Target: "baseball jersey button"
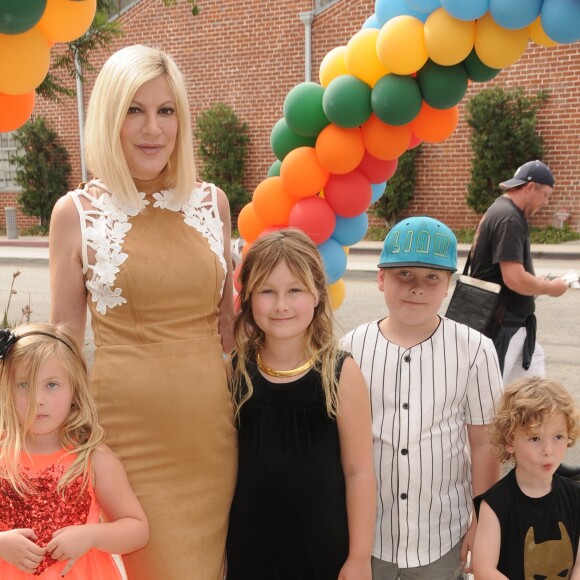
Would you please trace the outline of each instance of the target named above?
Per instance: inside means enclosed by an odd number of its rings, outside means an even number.
[[[408,454],[408,450],[406,449],[402,449],[401,452],[401,454],[405,456],[406,455]]]
[[[404,357],[404,361],[408,363],[411,359],[410,355],[405,355]]]
[[[408,403],[404,403],[403,402],[402,407],[404,410],[408,410],[409,409],[409,405]]]
[[[400,497],[402,500],[406,500],[408,496],[406,493],[401,493]]]

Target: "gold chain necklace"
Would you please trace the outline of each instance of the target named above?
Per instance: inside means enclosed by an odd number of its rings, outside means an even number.
[[[312,367],[315,361],[315,357],[313,357],[301,365],[293,369],[287,370],[276,370],[269,367],[265,365],[261,357],[260,353],[257,353],[256,360],[258,368],[263,372],[268,375],[273,377],[282,378],[286,378],[296,376],[304,372]]]

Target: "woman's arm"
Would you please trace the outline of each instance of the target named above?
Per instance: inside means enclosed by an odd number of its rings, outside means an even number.
[[[345,480],[349,535],[349,555],[339,575],[339,580],[362,580],[371,578],[371,554],[374,536],[374,525],[376,514],[376,483],[373,464],[373,444],[371,414],[369,396],[363,375],[353,359],[349,357],[344,361],[339,383],[339,412],[337,418],[343,469]]]
[[[64,196],[58,200],[54,207],[51,218],[49,242],[50,286],[51,301],[50,318],[52,323],[69,323],[82,348],[85,338],[86,316],[86,291],[84,275],[82,271],[80,218],[71,196]]]
[[[486,502],[482,501],[480,506],[479,515],[472,558],[473,572],[476,580],[508,580],[507,577],[497,570],[499,560],[501,540],[501,530],[499,521],[496,515]]]
[[[68,562],[62,573],[65,574],[71,569],[79,558],[91,549],[95,549],[112,554],[122,554],[132,552],[146,545],[149,539],[149,527],[145,513],[130,485],[125,471],[118,457],[107,447],[103,445],[93,453],[94,485],[95,495],[106,518],[107,522],[66,527],[56,531],[47,546],[47,550],[55,560]]]
[[[232,320],[234,315],[233,300],[233,267],[231,255],[231,222],[229,202],[226,195],[221,189],[217,188],[217,201],[220,218],[223,224],[224,256],[227,268],[226,277],[224,285],[223,294],[219,306],[219,330],[221,337],[223,351],[227,354],[233,349],[234,343],[232,330]]]

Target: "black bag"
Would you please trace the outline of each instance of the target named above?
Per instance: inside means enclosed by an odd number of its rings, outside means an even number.
[[[499,328],[504,309],[504,305],[500,294],[502,285],[467,276],[470,260],[469,255],[462,275],[459,276],[445,315],[446,317],[466,325],[492,338]]]

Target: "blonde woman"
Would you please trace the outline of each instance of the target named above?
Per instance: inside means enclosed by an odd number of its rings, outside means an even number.
[[[110,446],[120,457],[149,519],[152,537],[147,547],[124,559],[129,580],[181,580],[188,578],[214,580],[222,577],[227,519],[236,475],[236,444],[232,410],[222,356],[232,348],[230,324],[233,314],[229,208],[226,195],[213,184],[196,183],[189,110],[184,79],[173,60],[161,51],[143,46],[129,46],[110,56],[96,80],[87,111],[85,148],[87,163],[96,178],[57,201],[52,217],[50,245],[52,320],[73,323],[79,343],[84,341],[87,303],[90,311],[96,349],[91,384]]]
[[[33,574],[39,578],[54,579],[64,576],[73,580],[120,580],[121,576],[110,554],[130,552],[141,548],[148,541],[148,525],[143,509],[130,486],[120,461],[103,443],[103,429],[98,425],[96,408],[88,390],[86,364],[73,336],[60,326],[38,324],[19,327],[13,332],[3,329],[0,334],[0,577],[4,580],[23,580]],[[107,523],[98,521],[102,509]]]

